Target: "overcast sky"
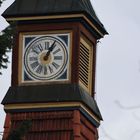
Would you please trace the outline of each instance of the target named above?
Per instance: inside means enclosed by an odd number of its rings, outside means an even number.
[[[97,15],[109,33],[109,35],[100,40],[100,42],[98,45],[97,61],[96,90],[96,99],[98,104],[104,120],[101,124],[99,131],[100,140],[138,140],[140,137],[140,74],[140,47],[139,43],[140,37],[140,10],[139,12],[140,1],[138,0],[91,0],[92,3]],[[7,90],[10,85],[10,76],[11,72],[9,63],[9,68],[3,71],[3,75],[0,78],[0,100],[2,100],[7,91]],[[0,107],[0,116],[1,120],[0,125],[0,131],[3,131],[4,113],[2,104]],[[1,14],[5,8],[15,0],[6,0],[0,9]],[[4,29],[7,25],[4,19],[0,16],[0,30]]]

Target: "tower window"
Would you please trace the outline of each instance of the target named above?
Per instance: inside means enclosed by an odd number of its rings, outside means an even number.
[[[79,82],[80,86],[81,86],[90,94],[91,94],[92,80],[92,63],[93,53],[92,49],[93,51],[92,45],[89,41],[84,38],[81,37],[80,42],[80,49],[79,64]]]

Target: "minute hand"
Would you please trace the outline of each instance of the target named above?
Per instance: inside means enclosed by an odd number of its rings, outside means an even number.
[[[52,52],[56,45],[55,43],[57,42],[55,40],[51,46],[50,48],[49,46],[48,52],[46,54],[45,59],[47,60],[50,54],[50,52]]]
[[[56,41],[55,40],[49,49],[48,48],[49,52],[53,51],[54,47],[55,49],[56,43],[55,45]]]

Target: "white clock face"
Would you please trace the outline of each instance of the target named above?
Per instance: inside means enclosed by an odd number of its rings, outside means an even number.
[[[68,73],[69,53],[69,34],[57,34],[53,35],[39,35],[25,36],[24,39],[24,48],[23,61],[24,59],[23,77],[24,81],[40,81],[45,80],[49,81],[56,80],[56,81],[60,80],[64,80],[68,79]]]

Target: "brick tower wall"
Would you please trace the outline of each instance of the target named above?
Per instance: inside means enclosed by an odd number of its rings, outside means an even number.
[[[6,125],[5,126],[5,131],[12,130],[16,130],[20,127],[22,122],[27,120],[31,121],[31,128],[30,128],[28,133],[21,139],[26,140],[97,140],[98,137],[97,130],[93,124],[85,118],[85,116],[81,114],[79,110],[74,110],[76,111],[57,111],[43,112],[15,113],[10,114],[10,122],[9,122],[9,118],[5,121],[8,121],[4,123],[6,124],[7,123],[11,123],[11,128],[7,128]],[[7,135],[5,135],[3,140],[7,140]]]

